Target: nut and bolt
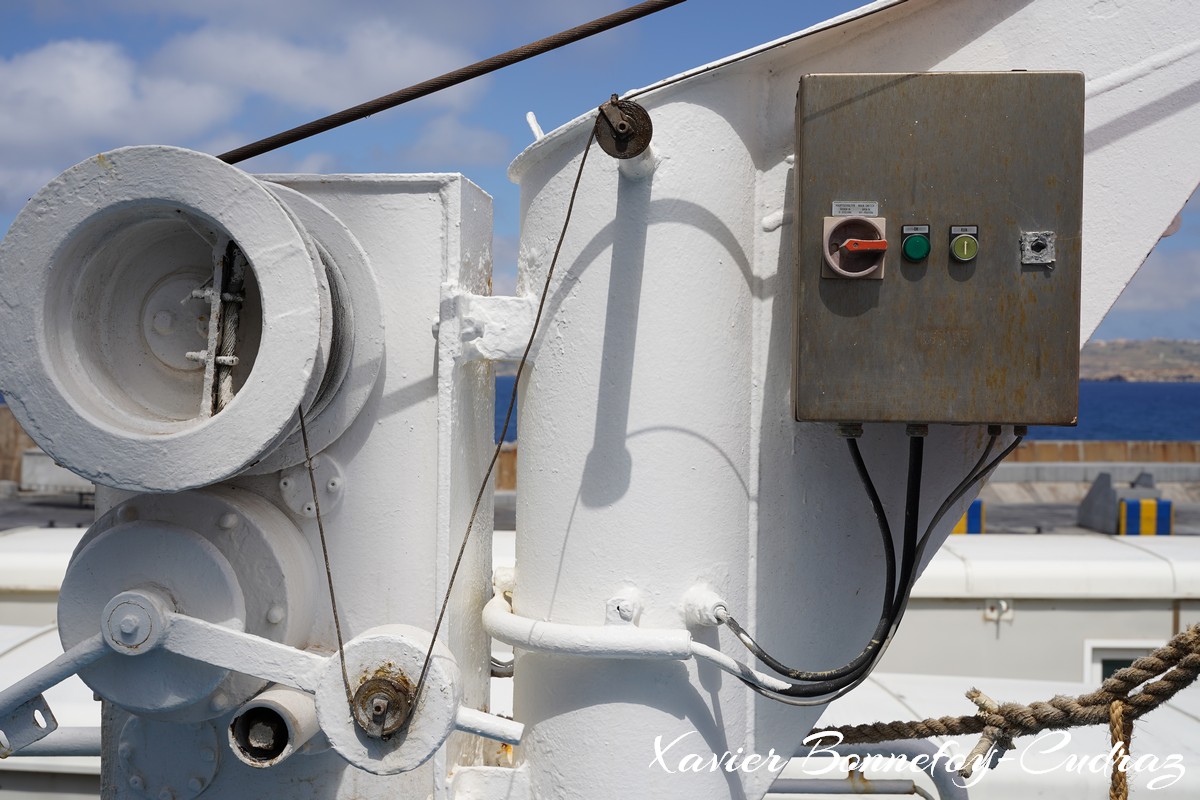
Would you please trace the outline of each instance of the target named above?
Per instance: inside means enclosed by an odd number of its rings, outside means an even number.
[[[356,723],[371,737],[386,739],[400,729],[407,719],[412,701],[412,690],[407,680],[400,676],[399,681],[381,677],[372,678],[363,683],[355,693],[352,709]]]

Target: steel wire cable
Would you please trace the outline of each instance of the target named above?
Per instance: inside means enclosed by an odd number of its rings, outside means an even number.
[[[518,387],[539,329],[554,273],[571,219],[584,168],[602,115],[598,114],[588,137],[570,195],[564,220],[552,258],[549,265],[529,337],[519,362],[503,425],[490,461],[480,484],[457,556],[450,574],[448,583],[431,636],[430,647],[426,654],[404,725],[415,711],[427,678],[435,644],[446,614],[451,593],[463,560],[481,503],[501,452],[516,403]]]
[[[217,156],[223,162],[234,164],[434,93],[553,50],[679,4],[686,0],[647,0],[639,4],[444,74],[439,76],[248,144]]]

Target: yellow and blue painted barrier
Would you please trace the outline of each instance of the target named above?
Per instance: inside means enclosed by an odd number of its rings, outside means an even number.
[[[982,500],[976,498],[970,505],[965,513],[952,530],[952,534],[982,534],[985,530],[985,506]]]
[[[1119,501],[1118,514],[1118,535],[1171,535],[1173,531],[1173,506],[1170,500],[1150,498],[1146,499],[1123,499]]]

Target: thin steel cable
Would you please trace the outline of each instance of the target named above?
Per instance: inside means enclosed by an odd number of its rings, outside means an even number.
[[[894,8],[909,1],[899,0],[894,5],[882,7],[845,19],[833,24],[779,40],[767,46],[751,50],[741,54],[673,77],[644,88],[636,90],[621,96],[621,100],[629,100],[719,69],[732,65],[778,48],[784,47],[811,36],[833,30]]]
[[[327,582],[343,680],[346,692],[348,706],[353,706],[353,694],[351,690],[345,656],[344,642],[338,613],[328,549],[319,500],[313,464],[302,406],[298,406],[298,413],[308,476],[312,492],[314,507]]]
[[[596,129],[600,119],[598,115],[586,143],[570,196],[563,225],[549,266],[531,331],[518,366],[503,426],[491,459],[479,487],[462,542],[458,552],[432,633],[429,649],[426,654],[405,723],[415,713],[427,676],[437,638],[444,620],[452,590],[466,551],[480,505],[500,454],[516,403],[518,387],[530,353],[538,332],[555,269],[571,219],[585,164],[596,135]]]
[[[428,80],[243,146],[218,156],[219,160],[234,164],[327,131],[332,129],[470,80],[641,18],[681,3],[686,0],[648,0],[639,4]]]

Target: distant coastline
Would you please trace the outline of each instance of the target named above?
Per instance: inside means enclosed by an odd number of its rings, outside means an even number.
[[[1088,343],[1081,351],[1080,376],[1082,380],[1139,383],[1187,383],[1200,382],[1200,341],[1184,340],[1148,339],[1144,340],[1114,340]]]

